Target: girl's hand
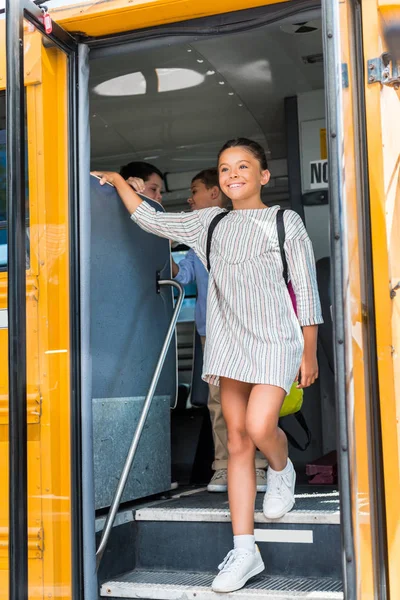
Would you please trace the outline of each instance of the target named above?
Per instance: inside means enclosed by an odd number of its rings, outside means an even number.
[[[143,200],[137,194],[129,183],[122,177],[118,173],[105,171],[94,171],[90,173],[98,178],[99,176],[101,186],[107,183],[114,186],[130,215],[132,215],[138,207],[142,204]],[[141,189],[137,191],[142,191],[141,187],[145,188],[142,179],[136,179],[136,186]]]
[[[115,186],[118,181],[118,179],[122,179],[120,175],[118,173],[105,171],[92,171],[91,174],[100,178],[100,185],[105,185],[103,184],[108,183]]]
[[[129,177],[126,181],[135,191],[139,193],[143,193],[145,189],[145,185],[143,180],[141,178],[133,177]]]
[[[315,382],[318,377],[318,364],[317,359],[315,353],[310,357],[304,353],[303,356],[298,378],[299,382],[296,389],[302,389],[306,388],[310,386]]]

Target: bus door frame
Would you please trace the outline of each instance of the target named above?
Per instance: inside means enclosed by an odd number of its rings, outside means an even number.
[[[377,322],[379,315],[376,298],[371,209],[373,201],[369,183],[368,136],[366,116],[366,59],[363,46],[364,3],[357,0],[322,0],[323,32],[329,167],[331,228],[331,253],[333,264],[333,310],[338,436],[338,458],[340,469],[340,498],[342,530],[344,593],[346,599],[356,599],[367,593],[384,600],[390,599],[388,540],[383,446],[382,407],[384,400],[379,374],[378,355]],[[355,453],[356,435],[352,413],[354,409],[351,389],[355,366],[351,349],[352,323],[349,317],[349,278],[347,248],[346,206],[347,180],[351,177],[352,165],[345,165],[346,147],[353,144],[352,157],[355,167],[355,195],[357,199],[358,243],[363,334],[362,340],[365,387],[364,409],[366,414],[365,443],[360,441],[368,463],[368,484],[358,485],[363,477],[357,471]],[[367,490],[368,499],[368,536],[360,543],[360,490]],[[352,109],[344,104],[344,90],[350,86],[353,100]],[[353,134],[346,131],[345,122],[355,128]],[[373,573],[364,574],[368,563]],[[377,7],[371,2],[370,11],[377,11]],[[346,23],[347,31],[341,27],[342,21]],[[344,57],[349,64],[341,62]]]
[[[27,419],[26,292],[25,179],[25,147],[24,54],[24,20],[28,20],[39,31],[68,56],[69,172],[70,263],[71,357],[71,448],[72,558],[72,598],[83,598],[81,523],[81,487],[80,446],[81,440],[78,415],[80,410],[79,349],[79,313],[78,258],[79,254],[77,221],[78,177],[78,137],[77,120],[78,98],[78,43],[72,36],[53,21],[51,33],[46,33],[43,23],[44,12],[32,0],[6,0],[6,44],[7,78],[6,94],[7,104],[7,199],[8,233],[8,302],[9,417],[9,600],[28,600],[28,517],[27,494]]]

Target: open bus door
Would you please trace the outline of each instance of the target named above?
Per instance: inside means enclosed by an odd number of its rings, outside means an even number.
[[[389,54],[384,28],[390,26],[392,35],[396,28],[395,19],[399,9],[398,3],[379,0],[332,2],[325,0],[323,4],[328,123],[329,171],[331,202],[331,242],[333,262],[335,347],[337,380],[336,386],[339,432],[338,452],[341,466],[341,504],[344,586],[345,598],[400,598],[400,582],[397,571],[400,552],[400,528],[398,500],[400,490],[398,413],[399,409],[399,358],[396,352],[399,342],[399,301],[395,288],[399,279],[400,161],[399,147],[400,117],[398,57]]]
[[[41,598],[81,598],[79,531],[80,525],[80,506],[76,495],[81,486],[77,464],[78,439],[76,411],[78,401],[77,370],[74,363],[79,355],[76,322],[75,254],[77,250],[75,224],[75,204],[77,196],[76,76],[77,60],[77,45],[72,37],[51,20],[47,13],[30,0],[9,0],[6,4],[6,61],[2,61],[0,82],[6,82],[8,268],[0,273],[3,311],[8,311],[8,322],[1,332],[1,352],[6,356],[8,339],[8,379],[0,381],[0,391],[8,406],[0,415],[0,456],[3,472],[8,474],[8,484],[1,487],[0,597],[14,600]]]

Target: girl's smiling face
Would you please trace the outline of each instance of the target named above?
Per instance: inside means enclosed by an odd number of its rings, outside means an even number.
[[[232,200],[234,205],[236,200],[241,204],[245,202],[253,204],[261,204],[260,193],[261,187],[269,182],[270,174],[268,170],[262,170],[261,165],[259,161],[250,150],[245,147],[239,146],[225,149],[220,156],[218,169],[220,186],[225,195]]]

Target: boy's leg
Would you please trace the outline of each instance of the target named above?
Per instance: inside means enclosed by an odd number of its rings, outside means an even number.
[[[210,384],[209,385],[208,410],[209,410],[214,444],[214,460],[211,468],[215,471],[222,469],[227,469],[228,461],[227,436],[227,431],[225,421],[223,417],[220,396],[220,387]],[[206,337],[201,335],[201,341],[204,353]]]
[[[207,488],[209,492],[227,492],[227,470],[228,460],[227,437],[227,431],[225,421],[223,417],[220,396],[220,387],[210,384],[209,385],[208,408],[210,416],[214,446],[214,459],[212,468],[215,472]],[[204,351],[206,337],[201,336],[202,347]]]
[[[268,465],[268,462],[260,450],[257,450],[256,452],[255,465],[256,469],[266,469]]]
[[[227,434],[227,430],[222,411],[220,396],[220,387],[210,384],[209,385],[209,391],[208,406],[212,427],[212,431],[214,443],[214,461],[211,468],[215,471],[222,469],[227,469],[228,463]]]

